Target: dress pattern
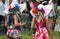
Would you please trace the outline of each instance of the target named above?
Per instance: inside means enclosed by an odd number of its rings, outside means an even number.
[[[37,26],[36,31],[34,38],[35,39],[48,39],[48,32],[46,28],[46,21],[44,17],[43,17],[39,23],[36,19],[36,17],[34,21],[36,22],[34,22],[36,26]],[[41,15],[40,14],[40,16],[41,16]]]

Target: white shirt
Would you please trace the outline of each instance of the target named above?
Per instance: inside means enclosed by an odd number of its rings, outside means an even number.
[[[1,0],[0,1],[0,15],[6,16],[5,15],[5,13],[3,11],[5,10],[5,6],[2,2]]]
[[[51,2],[49,4],[53,6],[53,10],[49,16],[53,16],[51,17],[56,16],[56,11],[55,13],[57,5],[55,2],[55,4]]]

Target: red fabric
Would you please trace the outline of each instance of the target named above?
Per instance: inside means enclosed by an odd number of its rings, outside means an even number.
[[[36,1],[33,5],[35,7],[37,7]]]
[[[34,38],[35,39],[48,39],[48,32],[45,26],[46,26],[46,21],[44,17],[39,23],[36,19],[36,17],[34,21],[36,22],[34,22],[36,25],[37,26],[36,31]]]
[[[43,16],[45,12],[45,11],[42,7],[41,13],[42,11]]]
[[[48,39],[48,34],[47,29],[43,27],[44,28],[37,29],[35,34],[34,39]]]

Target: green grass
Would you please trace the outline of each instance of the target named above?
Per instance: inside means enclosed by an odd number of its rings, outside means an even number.
[[[59,39],[59,36],[57,32],[53,32],[53,34],[55,39]],[[50,35],[49,38],[51,39]]]
[[[29,32],[23,31],[22,34],[22,38],[25,39],[33,39],[33,36],[31,32]],[[53,32],[53,34],[55,37],[55,39],[58,39],[58,33],[57,32]],[[0,39],[6,39],[6,35],[0,35]],[[49,35],[49,39],[52,39],[50,37]],[[28,34],[27,35],[27,33],[28,33]]]
[[[28,32],[24,31],[22,33],[22,39],[33,39],[33,37],[32,32],[30,32],[26,31]],[[6,35],[0,35],[0,39],[6,39]]]
[[[21,35],[23,36],[22,39],[33,39],[33,36],[31,35]],[[0,39],[6,39],[6,36],[4,35],[0,35]]]

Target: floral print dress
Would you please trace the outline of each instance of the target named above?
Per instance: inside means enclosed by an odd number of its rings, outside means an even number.
[[[36,22],[34,22],[37,28],[36,27],[36,31],[35,34],[34,39],[48,39],[48,32],[46,28],[46,21],[44,17],[43,17],[39,23],[36,19],[36,17],[34,21]],[[41,14],[40,16],[42,16]]]

